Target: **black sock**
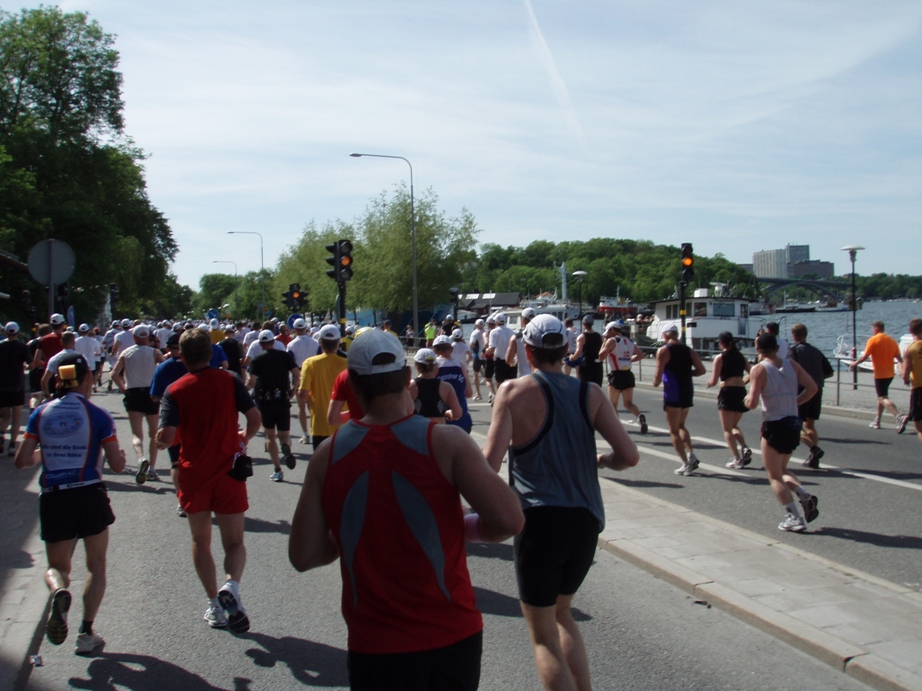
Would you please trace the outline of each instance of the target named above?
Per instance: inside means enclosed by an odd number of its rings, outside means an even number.
[[[84,633],[92,636],[92,626],[93,622],[91,621],[83,620],[78,633]]]

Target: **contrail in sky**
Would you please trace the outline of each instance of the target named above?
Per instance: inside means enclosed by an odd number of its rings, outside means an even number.
[[[552,89],[560,105],[563,109],[567,124],[581,145],[585,150],[586,145],[581,125],[571,102],[567,87],[557,68],[550,50],[544,37],[533,9],[531,0],[523,0],[529,17],[531,28],[540,57],[548,74]]]

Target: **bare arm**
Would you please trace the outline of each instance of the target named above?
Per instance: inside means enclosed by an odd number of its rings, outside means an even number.
[[[519,499],[505,481],[488,466],[483,455],[472,438],[457,427],[439,424],[433,431],[433,446],[439,466],[444,468],[447,460],[451,470],[450,480],[479,517],[478,531],[482,540],[490,542],[500,542],[518,533],[524,525],[524,517]]]
[[[37,440],[30,437],[24,437],[17,449],[14,460],[15,468],[22,469],[35,466],[41,462],[41,453],[38,447]]]
[[[332,426],[337,426],[349,421],[351,414],[343,411],[346,402],[343,400],[331,399],[328,407],[327,416],[327,423]]]
[[[339,550],[322,510],[322,493],[328,460],[330,443],[326,440],[315,452],[309,462],[305,480],[291,524],[288,550],[290,562],[295,569],[301,572],[331,563],[339,557]]]
[[[509,391],[509,386],[501,386],[496,395],[492,412],[491,422],[488,431],[486,444],[484,448],[484,454],[490,467],[498,474],[512,438],[513,426],[511,411],[508,405]]]
[[[572,356],[571,355],[571,360],[575,360],[579,358],[582,354],[583,349],[585,344],[585,338],[584,334],[580,334],[576,340],[576,349]]]
[[[639,453],[636,446],[622,426],[611,403],[600,387],[594,384],[590,386],[589,397],[589,403],[590,411],[595,410],[592,418],[593,426],[611,446],[611,451],[604,454],[599,454],[597,459],[600,467],[607,467],[619,471],[631,467],[636,466],[639,460]]]
[[[793,365],[797,374],[798,384],[805,389],[798,395],[797,400],[798,407],[814,397],[818,391],[818,386],[810,375],[797,363],[793,361],[787,361]]]
[[[654,376],[653,385],[654,387],[658,387],[662,383],[662,379],[665,368],[669,361],[670,357],[668,348],[664,346],[657,351],[656,358],[656,368]]]
[[[634,348],[634,352],[632,356],[632,362],[637,362],[644,359],[645,355],[639,346],[635,342]]]
[[[912,369],[912,356],[908,348],[907,348],[903,355],[902,368],[902,377],[905,385],[909,386],[911,382],[910,376]]]
[[[117,439],[103,445],[102,449],[105,454],[106,460],[111,470],[117,474],[123,471],[127,462],[125,451],[121,448]]]
[[[119,390],[124,394],[126,390],[126,387],[123,375],[125,364],[124,356],[120,354],[115,366],[110,373],[111,380],[115,382]]]
[[[711,376],[707,383],[707,388],[712,388],[718,383],[720,374],[722,367],[723,357],[721,353],[714,360],[714,362]]]
[[[764,387],[766,380],[766,376],[764,368],[761,364],[758,364],[751,369],[750,376],[750,390],[744,401],[747,408],[752,409],[756,408],[759,404],[761,393]]]
[[[505,360],[506,364],[510,367],[514,367],[517,361],[518,345],[518,340],[520,339],[514,337],[510,343],[507,349],[507,354]]]
[[[445,418],[449,421],[461,419],[463,412],[453,387],[449,383],[442,381],[439,388],[442,401],[447,405],[449,409],[446,413]]]
[[[605,359],[613,350],[616,344],[616,340],[613,338],[607,338],[599,352],[598,359],[600,362],[605,360]]]
[[[241,440],[244,444],[257,435],[260,429],[262,423],[261,416],[257,407],[254,405],[244,413],[246,420],[246,428],[241,434],[242,438]]]
[[[165,426],[158,429],[156,437],[157,447],[162,450],[169,448],[174,445],[176,432],[177,428],[174,426]]]
[[[702,363],[699,356],[696,351],[692,349],[690,352],[692,362],[694,366],[694,370],[692,374],[693,377],[697,377],[706,374],[706,369]]]

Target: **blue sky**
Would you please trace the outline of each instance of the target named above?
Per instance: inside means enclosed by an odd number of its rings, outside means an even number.
[[[922,274],[919,244],[922,200],[922,4],[916,0],[676,1],[495,0],[456,2],[178,0],[67,0],[64,11],[84,10],[116,37],[124,79],[127,134],[150,155],[146,167],[151,201],[167,215],[181,250],[173,268],[181,282],[197,287],[200,274],[233,270],[212,260],[236,260],[240,273],[259,268],[259,242],[255,236],[228,236],[229,230],[262,232],[267,266],[299,238],[305,223],[359,218],[370,198],[409,178],[404,162],[347,157],[353,151],[405,156],[413,163],[416,192],[432,187],[449,216],[466,207],[478,221],[480,241],[523,246],[536,239],[556,241],[620,236],[671,244],[692,241],[698,254],[724,253],[732,261],[749,262],[753,251],[807,242],[814,258],[835,261],[837,274],[848,271],[843,245],[862,244],[857,271]]]

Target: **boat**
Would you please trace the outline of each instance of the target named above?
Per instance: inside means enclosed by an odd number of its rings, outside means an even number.
[[[780,306],[777,306],[773,309],[775,314],[799,313],[808,313],[817,311],[817,307],[815,304],[790,301],[786,299],[784,303]]]
[[[729,331],[737,339],[741,348],[752,347],[762,325],[761,320],[750,319],[750,306],[752,302],[749,298],[725,294],[725,284],[714,283],[710,292],[707,288],[698,288],[686,300],[686,335],[688,344],[700,353],[720,352],[717,340],[720,333]],[[680,325],[680,302],[677,295],[664,300],[655,301],[653,320],[646,329],[646,336],[657,342],[662,342],[662,330],[668,325]]]
[[[621,299],[620,295],[615,297],[602,296],[600,299],[597,312],[602,314],[607,319],[625,319],[636,318],[637,314],[645,310],[648,306],[635,303],[629,299]]]
[[[559,300],[557,294],[541,294],[535,298],[522,300],[517,308],[500,310],[507,318],[507,326],[515,330],[521,328],[521,314],[524,309],[531,308],[538,314],[550,314],[563,321],[569,318],[576,320],[579,314],[578,307],[567,301]]]
[[[834,300],[830,300],[824,303],[817,303],[815,312],[845,312],[849,311],[848,305],[840,303]]]

